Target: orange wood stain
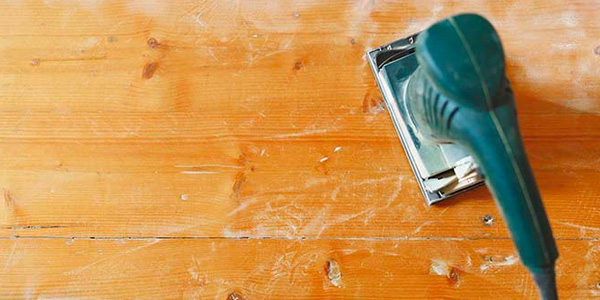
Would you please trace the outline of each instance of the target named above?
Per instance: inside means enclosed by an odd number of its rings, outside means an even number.
[[[477,12],[489,18],[502,36],[526,146],[559,245],[558,282],[563,299],[594,299],[600,297],[600,90],[600,3],[589,1],[267,1],[149,1],[85,0],[76,2],[40,1],[5,1],[0,3],[0,154],[0,299],[538,299],[534,284],[519,263],[501,217],[485,187],[432,207],[426,207],[364,56],[365,51],[423,29],[439,19],[460,12]]]

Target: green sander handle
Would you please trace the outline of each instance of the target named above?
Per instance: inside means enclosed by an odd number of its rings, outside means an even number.
[[[514,97],[505,73],[504,55],[500,39],[491,24],[481,16],[473,14],[463,14],[446,19],[435,24],[417,36],[415,51],[420,66],[409,88],[409,93],[420,94],[421,104],[410,104],[418,106],[416,110],[422,112],[419,123],[427,122],[431,136],[453,141],[463,146],[471,153],[482,170],[487,184],[503,214],[523,264],[529,268],[538,284],[554,286],[554,266],[558,252],[533,174],[524,149],[518,125]],[[540,287],[544,299],[557,299],[555,288],[545,288]]]

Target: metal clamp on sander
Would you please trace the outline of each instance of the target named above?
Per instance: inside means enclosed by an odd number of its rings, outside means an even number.
[[[531,272],[538,286],[542,299],[558,299],[556,287],[554,265],[558,254],[552,233],[533,174],[524,149],[518,125],[514,98],[510,83],[505,74],[504,52],[499,37],[490,23],[481,16],[473,14],[462,14],[441,21],[422,32],[386,45],[368,52],[367,56],[415,175],[428,204],[432,204],[486,183],[503,214],[522,262]]]

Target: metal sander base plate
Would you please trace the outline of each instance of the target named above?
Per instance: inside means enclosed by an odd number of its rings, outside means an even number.
[[[387,107],[418,182],[426,201],[429,205],[459,194],[483,184],[483,176],[470,155],[459,145],[448,143],[439,143],[434,140],[425,138],[416,132],[417,128],[413,123],[407,107],[407,88],[412,74],[419,66],[414,53],[415,42],[418,37],[418,33],[403,39],[399,40],[367,52],[367,57],[385,101]]]

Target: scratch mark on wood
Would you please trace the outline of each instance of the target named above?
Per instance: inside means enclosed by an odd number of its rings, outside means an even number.
[[[352,182],[351,185],[352,186],[358,186],[374,184],[382,183],[388,181],[396,179],[400,178],[398,177],[400,176],[385,176],[386,177],[376,178],[372,178],[359,181]],[[400,177],[401,179],[403,177],[401,175]]]
[[[594,296],[599,291],[591,290],[589,288],[590,277],[596,272],[597,266],[596,260],[598,261],[595,254],[600,248],[598,245],[594,245],[590,243],[589,246],[590,246],[588,250],[584,256],[585,261],[583,269],[579,272],[580,276],[576,279],[575,283],[578,289],[583,290],[590,291]]]
[[[195,256],[192,256],[192,265],[189,269],[188,267],[188,272],[193,280],[197,282],[198,286],[202,287],[210,283],[207,273],[201,274],[201,269],[199,265],[198,261]]]
[[[281,134],[271,136],[270,139],[283,139],[288,138],[299,137],[315,135],[329,132],[329,130],[327,129],[315,129],[313,130],[309,130],[295,133]]]
[[[600,231],[600,228],[593,227],[580,225],[575,224],[567,222],[558,222],[558,223],[571,227],[576,228],[581,230],[581,231],[583,235],[586,230],[595,231]]]
[[[305,187],[308,188],[312,187],[317,186],[328,183],[330,181],[326,178],[308,178],[305,183]]]
[[[504,258],[502,261],[490,260],[480,265],[480,269],[481,271],[485,271],[489,269],[494,267],[507,266],[513,265],[519,262],[519,258],[516,256],[512,256],[512,255]]]
[[[15,252],[16,247],[18,242],[14,241],[12,246],[10,252],[7,257],[6,260],[4,267],[3,272],[6,272],[7,270],[10,266],[13,256],[13,255]]]
[[[337,199],[337,197],[341,189],[341,187],[340,186],[336,186],[332,192],[330,197],[332,201],[336,201]]]
[[[202,174],[218,174],[221,172],[213,171],[182,171],[179,173],[184,174],[189,174],[193,175]]]
[[[243,166],[231,165],[210,164],[203,164],[201,165],[177,165],[174,167],[179,168],[223,168],[240,169],[244,169],[244,167]]]
[[[207,24],[202,19],[202,18],[205,14],[213,9],[217,4],[217,2],[211,1],[203,1],[203,2],[196,15],[194,19],[196,24],[200,26],[201,27],[206,27]]]
[[[315,234],[315,230],[316,232],[317,230],[316,235],[318,238],[327,227],[326,216],[328,215],[330,207],[327,204],[320,212],[314,216],[311,220],[304,228],[302,232],[305,235],[310,235]]]
[[[214,61],[219,63],[223,65],[224,65],[228,64],[226,62],[222,62],[215,54],[213,51],[214,50],[211,47],[207,48],[207,50],[208,53]]]
[[[376,207],[370,207],[368,208],[363,210],[357,213],[352,214],[342,215],[335,219],[334,223],[336,224],[345,222],[347,221],[366,214],[373,211],[377,209]]]
[[[77,275],[85,271],[94,266],[106,261],[121,257],[142,249],[149,247],[161,241],[163,239],[154,239],[149,242],[143,245],[129,249],[119,254],[108,257],[103,258],[81,267],[64,272],[62,273],[65,275]]]
[[[395,188],[390,196],[387,198],[385,207],[383,208],[390,208],[391,204],[397,199],[400,194],[400,193],[402,190],[402,185],[404,176],[398,176],[396,177],[398,181]]]
[[[87,56],[83,57],[74,57],[54,58],[43,58],[44,63],[45,62],[68,62],[89,61],[104,60],[108,58],[105,56]],[[41,64],[41,59],[37,59],[36,62],[39,61]]]
[[[252,199],[242,203],[227,215],[229,217],[238,213],[239,212],[244,210],[249,207],[249,205],[256,201],[256,199]]]
[[[342,249],[341,252],[342,253],[345,255],[351,255],[359,251],[356,249]]]
[[[552,49],[562,51],[566,51],[575,50],[578,48],[578,44],[576,43],[555,43],[553,44],[552,45]]]
[[[290,252],[286,252],[278,257],[271,268],[271,273],[275,275],[271,277],[267,285],[270,289],[280,283],[280,279],[288,278],[287,284],[294,285],[298,276],[306,278],[309,272],[318,258],[317,254],[311,251],[299,254],[295,250]]]
[[[412,234],[416,234],[420,232],[422,228],[431,224],[435,223],[435,221],[430,221],[432,220],[428,221],[427,221],[422,224],[413,231]]]

